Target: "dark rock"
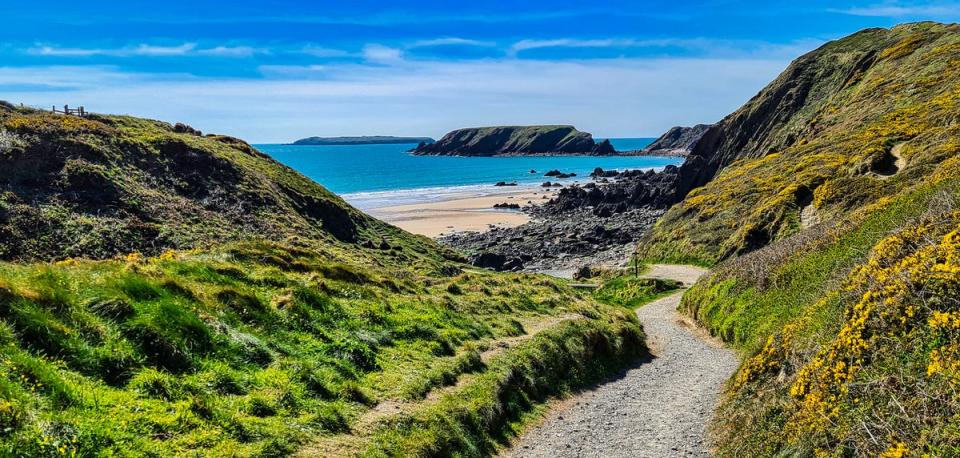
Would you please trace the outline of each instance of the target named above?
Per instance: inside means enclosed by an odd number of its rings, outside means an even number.
[[[524,265],[522,260],[519,258],[512,258],[505,262],[500,270],[507,271],[517,271],[522,270]]]
[[[198,136],[202,136],[202,132],[186,124],[180,123],[176,123],[173,128],[174,132],[179,133],[183,133]]]
[[[641,151],[641,154],[655,156],[673,156],[684,157],[690,154],[695,145],[713,125],[700,124],[692,127],[674,127],[670,129],[660,137]]]
[[[494,186],[502,187],[511,186],[517,186],[517,183],[515,182],[510,182],[498,181]]]
[[[595,178],[608,178],[617,177],[621,172],[610,170],[612,171],[606,171],[598,166],[590,175],[590,177]]]
[[[575,280],[583,280],[593,278],[593,271],[591,267],[587,265],[583,265],[572,275]]]
[[[498,203],[493,205],[494,208],[503,209],[519,209],[522,207],[518,204],[514,203]]]
[[[485,252],[478,255],[471,260],[471,264],[477,267],[487,268],[495,270],[503,270],[503,266],[507,261],[507,257],[502,254],[489,252]]]

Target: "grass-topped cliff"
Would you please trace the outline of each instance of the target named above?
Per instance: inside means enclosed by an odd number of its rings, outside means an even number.
[[[120,116],[65,116],[0,106],[0,253],[0,337],[0,456],[282,456],[298,452],[378,455],[404,450],[426,455],[489,454],[544,400],[592,381],[646,352],[641,328],[627,309],[603,304],[550,278],[469,270],[451,253],[425,238],[414,236],[364,215],[313,182],[233,138],[203,135],[186,126]]]
[[[616,153],[608,139],[596,144],[591,134],[577,130],[574,126],[556,125],[540,125],[538,126],[501,126],[458,129],[447,134],[435,143],[423,143],[414,150],[414,154],[423,155],[487,156],[532,155],[608,155]]]
[[[956,245],[960,222],[956,211],[960,185],[960,26],[922,23],[887,29],[870,29],[826,45],[798,59],[780,77],[746,105],[713,128],[696,147],[694,163],[685,164],[688,183],[701,184],[668,212],[641,246],[641,257],[677,259],[718,266],[685,295],[682,308],[742,352],[746,361],[730,384],[714,426],[720,456],[953,456],[960,453],[960,404],[956,395],[960,380],[960,335],[955,317],[960,311],[960,246]]]

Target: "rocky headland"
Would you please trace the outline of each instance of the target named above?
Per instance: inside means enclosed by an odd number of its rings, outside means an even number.
[[[687,127],[677,126],[670,129],[656,140],[645,148],[635,152],[639,155],[656,156],[681,157],[685,157],[690,154],[695,145],[712,126],[708,124],[699,124],[691,127]]]
[[[502,126],[458,129],[447,134],[437,142],[420,144],[412,153],[418,155],[467,156],[514,156],[537,155],[611,155],[618,154],[607,139],[596,143],[591,134],[577,130],[574,126],[552,125],[548,126]]]

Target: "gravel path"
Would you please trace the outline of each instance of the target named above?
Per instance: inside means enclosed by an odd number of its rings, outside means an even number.
[[[675,312],[683,292],[678,292],[640,308],[637,313],[644,326],[654,357],[623,373],[617,378],[563,402],[549,413],[542,424],[519,439],[513,448],[505,451],[503,457],[668,457],[709,456],[705,438],[707,426],[718,399],[722,385],[733,373],[739,364],[733,353],[706,337]],[[689,286],[703,273],[702,269],[686,266],[654,265],[646,276],[680,280]]]

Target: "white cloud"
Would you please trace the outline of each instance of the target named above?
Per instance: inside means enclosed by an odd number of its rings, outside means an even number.
[[[427,61],[403,61],[403,65],[349,64],[330,66],[278,66],[261,68],[266,80],[216,80],[196,77],[123,73],[108,67],[73,69],[44,67],[28,68],[0,68],[0,85],[30,84],[41,80],[55,85],[55,90],[23,89],[14,93],[7,92],[1,97],[35,105],[83,105],[96,112],[125,113],[170,121],[183,121],[207,131],[234,135],[255,142],[283,142],[311,135],[359,135],[382,134],[439,136],[457,127],[502,124],[571,124],[600,136],[629,136],[658,135],[673,125],[716,121],[745,102],[785,67],[787,59],[614,59],[577,61],[495,60],[449,62]],[[368,50],[368,57],[382,60],[403,57],[389,48]]]
[[[625,47],[650,46],[653,41],[641,41],[630,39],[551,39],[549,40],[522,40],[512,45],[511,49],[514,53],[527,50],[546,48],[592,48]]]
[[[399,49],[389,47],[379,44],[368,44],[363,49],[362,55],[367,61],[377,63],[397,63],[403,60],[403,52]]]
[[[216,47],[196,50],[196,54],[206,56],[231,57],[249,57],[255,54],[264,54],[269,52],[260,48],[255,48],[247,46],[218,46]]]
[[[775,58],[793,57],[822,44],[823,40],[806,39],[788,43],[772,43],[750,40],[723,40],[703,38],[677,39],[650,39],[642,40],[626,38],[585,39],[565,39],[533,40],[520,40],[509,47],[509,55],[516,56],[525,51],[549,48],[678,48],[704,57]]]
[[[845,9],[831,9],[828,11],[856,16],[877,17],[901,17],[916,16],[920,17],[924,16],[941,18],[944,17],[956,17],[960,16],[960,4],[957,3],[918,5],[903,6],[895,3],[884,3],[863,7],[856,7]]]
[[[254,54],[267,52],[262,49],[244,46],[220,46],[205,48],[200,48],[194,43],[184,43],[176,46],[162,46],[143,44],[133,46],[117,48],[77,48],[46,46],[33,47],[26,50],[28,54],[40,56],[67,57],[85,57],[96,56],[119,57],[151,57],[192,56],[239,57],[248,57]]]

